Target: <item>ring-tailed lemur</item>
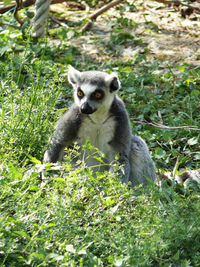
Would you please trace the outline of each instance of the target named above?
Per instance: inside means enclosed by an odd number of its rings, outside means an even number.
[[[50,147],[45,153],[44,158],[44,163],[54,163],[63,159],[64,148],[71,145],[75,141],[81,146],[89,139],[92,145],[97,148],[105,154],[108,165],[114,160],[117,154],[119,155],[119,161],[122,166],[122,181],[125,183],[131,182],[133,186],[141,183],[145,185],[148,179],[153,181],[156,177],[154,164],[150,156],[147,145],[143,139],[137,136],[132,136],[131,131],[131,127],[129,121],[129,117],[122,100],[116,94],[120,87],[120,82],[118,77],[115,73],[109,74],[98,71],[92,71],[80,72],[72,67],[69,67],[68,76],[69,83],[74,87],[74,103],[58,122],[56,126]],[[91,166],[91,162],[87,163]]]

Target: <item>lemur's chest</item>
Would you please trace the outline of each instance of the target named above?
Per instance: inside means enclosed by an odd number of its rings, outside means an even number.
[[[101,123],[99,122],[100,123],[95,122],[89,118],[85,118],[82,123],[78,133],[78,143],[81,145],[85,144],[86,140],[89,139],[90,143],[95,147],[96,147],[101,151],[106,154],[106,156],[110,157],[113,152],[114,152],[112,148],[109,144],[109,142],[113,139],[115,132],[115,125],[116,123],[113,117],[108,117],[106,120]]]

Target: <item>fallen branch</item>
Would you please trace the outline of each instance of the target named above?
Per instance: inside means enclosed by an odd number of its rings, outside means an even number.
[[[13,4],[0,8],[0,14],[6,13],[8,11],[16,7],[16,4]],[[35,2],[35,0],[25,0],[24,2],[23,0],[22,7],[28,7],[34,4]]]
[[[179,174],[173,174],[172,172],[160,173],[157,177],[158,181],[158,185],[160,185],[162,184],[162,180],[166,180],[168,182],[172,181],[176,181],[178,184],[182,184],[187,188],[191,183],[191,179],[194,183],[195,182],[200,184],[200,169],[196,169],[198,170],[188,170],[184,171]]]
[[[177,6],[184,6],[190,8],[194,10],[198,13],[200,14],[200,8],[196,6],[193,6],[184,2],[183,2],[176,0],[172,1],[174,0],[153,0],[153,1],[161,3],[168,5],[173,5],[173,4]]]
[[[177,0],[152,0],[154,1],[168,5],[172,5],[172,4],[185,6],[190,7],[190,5]]]
[[[133,120],[135,119],[131,120],[136,124],[149,125],[157,128],[171,130],[191,130],[200,132],[200,129],[194,126],[178,126],[172,127],[161,124],[160,124],[153,122],[149,122],[145,120]]]
[[[17,12],[21,9],[23,4],[22,0],[16,0],[16,6],[14,12],[14,16],[16,20],[17,21],[18,21],[21,26],[22,24],[23,26],[24,22],[19,16]]]
[[[8,11],[16,7],[16,4],[11,4],[13,5],[10,5],[0,8],[0,14],[6,13]],[[24,2],[23,0],[23,4],[22,2],[21,8],[28,7],[35,4],[36,0],[25,0]],[[55,4],[64,2],[68,2],[68,0],[52,0],[51,3],[51,4]]]
[[[98,15],[99,16],[111,8],[117,5],[122,2],[124,1],[122,0],[115,0],[102,7],[89,17],[89,19],[86,24],[82,27],[81,32],[86,31],[89,29],[90,29],[91,26],[93,21],[97,19]]]

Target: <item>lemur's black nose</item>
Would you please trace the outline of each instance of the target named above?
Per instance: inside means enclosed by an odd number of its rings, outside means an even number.
[[[84,103],[83,103],[80,109],[83,114],[91,114],[95,112],[97,110],[93,108],[86,102]]]

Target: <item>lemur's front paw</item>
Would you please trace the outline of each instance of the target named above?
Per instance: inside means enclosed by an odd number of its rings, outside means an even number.
[[[49,154],[49,151],[47,150],[44,155],[44,158],[43,159],[44,163],[51,163],[51,158]]]

